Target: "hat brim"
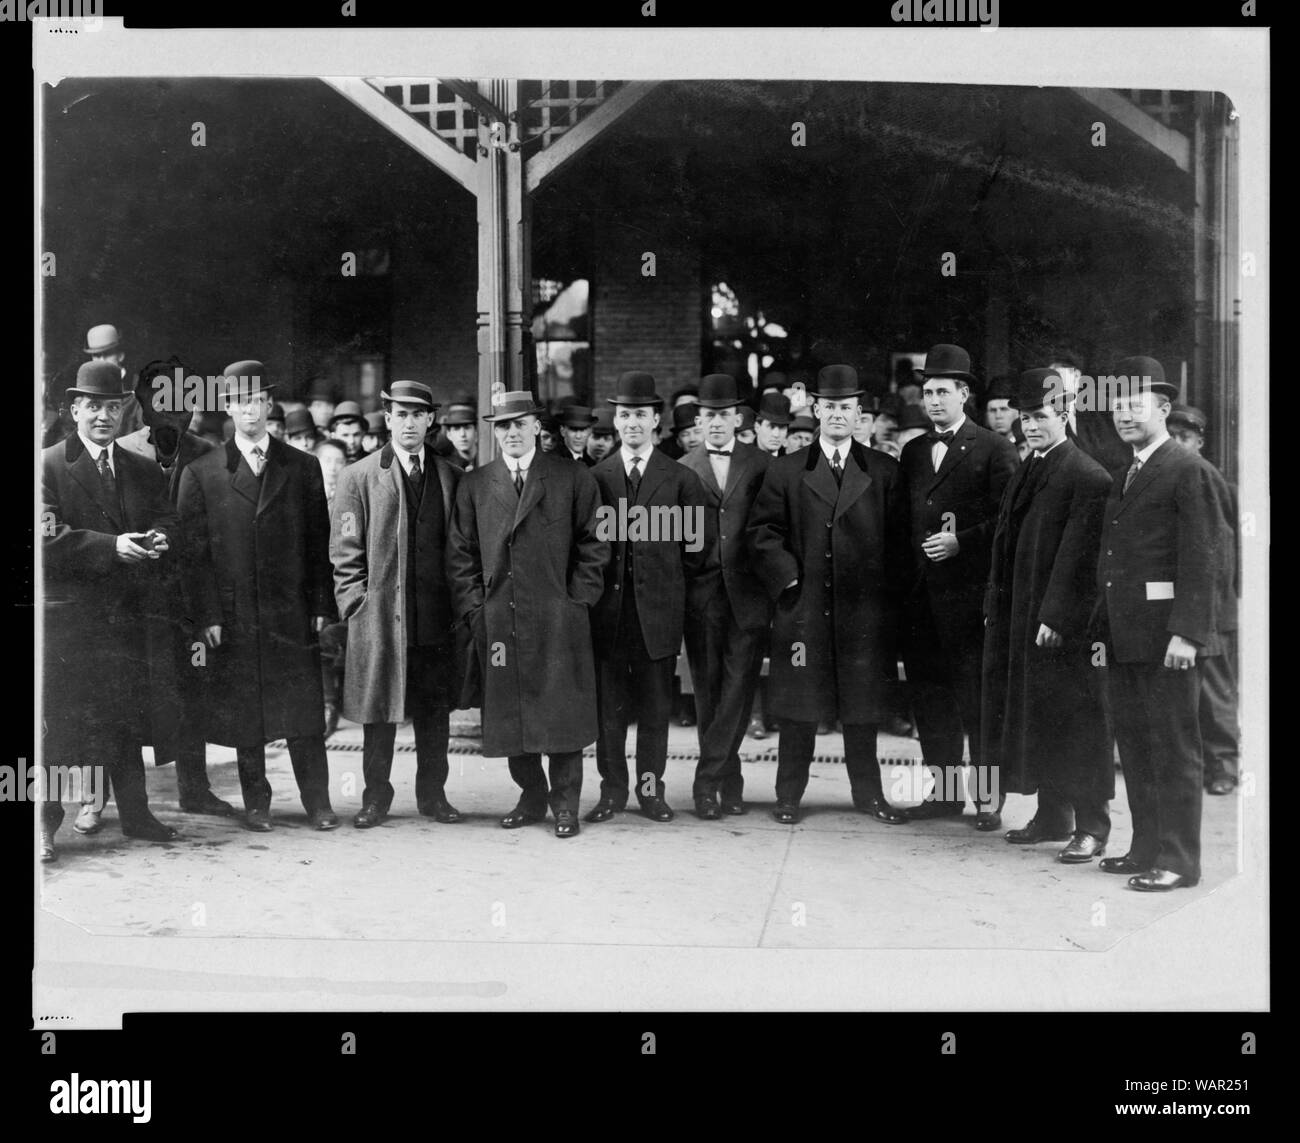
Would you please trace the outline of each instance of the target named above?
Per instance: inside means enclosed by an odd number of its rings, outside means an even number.
[[[102,392],[70,387],[65,390],[65,396],[70,397],[79,396],[98,397],[112,399],[123,399],[134,395],[134,389],[127,389],[120,392]]]
[[[931,372],[922,370],[922,374],[925,379],[950,379],[962,381],[974,388],[979,384],[976,376],[968,372],[949,370],[943,370]]]
[[[386,401],[407,404],[417,404],[434,410],[442,406],[434,401],[419,395],[395,395],[381,391],[381,401]],[[345,415],[351,420],[352,414]],[[319,398],[324,401],[328,398]]]
[[[597,424],[594,417],[578,423],[568,420],[559,420],[560,427],[565,427],[573,429],[580,429],[589,428]]]
[[[663,399],[657,396],[651,399],[635,398],[628,398],[616,396],[607,398],[608,403],[615,405],[623,405],[635,407],[645,407],[660,408],[664,404]]]
[[[92,348],[88,346],[83,347],[83,353],[89,356],[118,352],[123,350],[123,345],[119,342],[115,342],[107,346]]]
[[[695,402],[700,408],[717,409],[725,409],[738,407],[747,403],[739,398],[735,400],[716,399],[702,400]]]
[[[789,426],[793,420],[792,416],[785,414],[766,414],[759,412],[755,414],[755,423],[762,421],[778,426]]]
[[[836,400],[863,396],[867,391],[864,389],[855,389],[857,390],[830,393],[826,393],[810,390],[808,392],[809,396],[818,399]]]
[[[546,411],[543,406],[533,405],[525,408],[504,413],[487,414],[481,417],[483,421],[491,423],[502,423],[530,415],[542,415]]]

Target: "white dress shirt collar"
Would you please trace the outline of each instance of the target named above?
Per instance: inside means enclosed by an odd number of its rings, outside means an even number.
[[[1168,431],[1164,430],[1158,437],[1141,450],[1134,453],[1136,457],[1142,465],[1145,465],[1152,455],[1166,440],[1170,439]]]
[[[521,470],[526,476],[532,465],[536,452],[536,445],[525,454],[517,458],[502,454],[504,460],[513,480],[516,471]]]
[[[246,459],[250,456],[254,448],[260,448],[264,458],[268,455],[268,448],[269,434],[264,431],[259,439],[251,441],[241,434],[236,434],[233,438],[238,449]]]
[[[649,458],[654,449],[653,444],[648,444],[641,450],[632,450],[627,444],[623,444],[619,447],[625,473],[630,473],[632,458],[639,457],[641,461],[639,470],[643,475],[646,470]]]
[[[841,467],[845,466],[851,443],[851,438],[835,444],[830,443],[823,437],[819,437],[819,443],[828,461],[833,463],[835,454],[839,454]]]
[[[419,456],[421,460],[422,470],[424,469],[424,444],[422,443],[420,448],[414,452],[410,452],[394,441],[393,450],[408,477],[411,475],[411,467],[414,457]]]
[[[1033,456],[1040,459],[1045,456],[1066,441],[1067,437],[1063,435],[1052,445],[1044,450],[1034,450]]]
[[[98,469],[100,454],[106,451],[108,455],[110,469],[116,474],[115,456],[112,442],[105,446],[94,443],[82,434],[77,433],[92,462]]]

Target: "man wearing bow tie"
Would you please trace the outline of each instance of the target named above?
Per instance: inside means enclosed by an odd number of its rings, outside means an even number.
[[[178,500],[186,533],[189,591],[195,618],[206,644],[205,741],[235,747],[248,829],[259,832],[271,831],[271,788],[266,776],[265,743],[285,738],[302,802],[312,828],[328,831],[339,824],[330,805],[318,634],[336,615],[328,554],[328,511],[319,461],[266,433],[272,390],[263,363],[244,359],[225,368],[226,406],[235,424],[235,437],[195,460],[182,473]]]
[[[704,445],[689,452],[678,462],[695,472],[703,485],[710,526],[706,531],[714,546],[714,556],[722,575],[712,580],[708,597],[695,599],[695,614],[686,626],[685,637],[695,695],[700,754],[692,792],[698,817],[716,821],[722,814],[737,815],[745,813],[739,746],[744,736],[758,678],[771,608],[761,582],[752,570],[746,539],[747,520],[769,464],[769,455],[735,440],[741,403],[734,377],[713,373],[702,379],[698,401]]]
[[[932,346],[926,359],[923,401],[934,430],[905,444],[900,459],[911,501],[912,553],[917,572],[905,606],[904,663],[924,760],[942,774],[954,774],[963,764],[963,734],[968,738],[972,767],[981,763],[980,720],[984,593],[989,575],[991,541],[1001,498],[1019,458],[1012,442],[967,418],[964,408],[975,380],[967,351],[952,344]],[[947,783],[944,788],[907,814],[914,819],[959,816],[965,800]],[[975,828],[992,831],[1001,825],[998,805],[980,806]]]

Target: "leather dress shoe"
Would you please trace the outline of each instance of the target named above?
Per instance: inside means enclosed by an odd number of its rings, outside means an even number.
[[[892,806],[884,797],[877,796],[867,798],[860,801],[855,801],[855,808],[886,824],[901,824],[909,820],[904,814]]]
[[[923,802],[915,807],[901,810],[907,820],[925,820],[950,817],[958,817],[963,814],[964,806],[946,802]]]
[[[544,820],[545,812],[537,813],[517,805],[514,809],[500,819],[501,827],[507,829],[515,829]],[[557,828],[560,823],[557,817]]]
[[[580,828],[577,815],[566,810],[555,814],[555,836],[562,838],[567,838],[575,836],[579,833]]]
[[[747,810],[742,799],[729,800],[724,798],[721,803],[721,810],[723,814],[730,816],[742,816],[746,814]]]
[[[649,819],[658,822],[667,822],[674,819],[674,812],[661,797],[651,797],[640,800],[640,813]]]
[[[180,837],[179,831],[161,822],[151,814],[140,820],[134,821],[128,826],[123,825],[123,834],[128,837],[155,842],[165,842],[174,840]]]
[[[1052,833],[1040,825],[1035,817],[1025,827],[1008,831],[1005,837],[1009,843],[1022,845],[1035,844],[1046,841],[1067,841],[1071,836],[1069,832]]]
[[[324,708],[324,727],[323,738],[328,740],[337,729],[340,713],[337,704],[330,702],[326,702]]]
[[[387,815],[386,811],[374,803],[366,803],[353,819],[353,826],[360,829],[366,829],[378,826]]]
[[[321,831],[328,831],[338,828],[340,823],[338,818],[331,808],[326,807],[309,812],[308,816],[309,822],[313,829]]]
[[[1105,843],[1093,835],[1082,831],[1075,831],[1069,844],[1058,853],[1057,861],[1068,864],[1086,863],[1095,858],[1103,857],[1105,850]]]
[[[1103,858],[1099,863],[1099,867],[1102,872],[1113,874],[1125,874],[1129,875],[1146,872],[1148,868],[1132,860],[1127,853],[1122,856]]]
[[[54,846],[52,836],[42,829],[40,835],[40,861],[43,863],[49,863],[57,860],[57,853]]]
[[[205,790],[201,794],[180,800],[180,808],[182,812],[218,816],[229,816],[235,814],[235,807],[229,803],[219,798],[209,790]]]
[[[701,820],[719,820],[721,816],[721,808],[715,796],[710,795],[695,798],[695,813]]]
[[[244,824],[247,829],[256,832],[270,832],[273,827],[268,810],[251,809],[246,811]]]
[[[1001,828],[1002,820],[1000,811],[978,811],[973,827],[979,831],[988,832],[995,831]]]
[[[444,824],[452,824],[462,820],[462,814],[444,798],[423,804],[417,808],[422,816],[432,817],[438,822]]]
[[[82,804],[73,825],[75,831],[82,834],[91,834],[98,833],[103,827],[101,816],[101,811],[96,809],[91,804]]]
[[[611,799],[601,798],[593,808],[584,816],[583,820],[589,823],[598,823],[607,821],[613,818],[616,813],[622,812],[624,807],[618,806]]]
[[[1237,783],[1233,778],[1226,776],[1215,777],[1207,786],[1206,790],[1209,794],[1218,796],[1231,794],[1235,790]]]
[[[799,821],[800,815],[799,806],[791,803],[779,803],[772,812],[773,819],[782,824],[795,824]]]
[[[747,733],[749,737],[757,740],[761,740],[767,737],[768,732],[762,721],[756,718],[750,721]]]
[[[1179,888],[1196,886],[1198,880],[1166,870],[1152,869],[1130,878],[1127,884],[1130,888],[1145,892],[1164,892]]]

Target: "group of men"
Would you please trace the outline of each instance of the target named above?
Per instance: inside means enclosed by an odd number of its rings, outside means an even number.
[[[90,360],[67,393],[76,433],[44,451],[47,762],[107,768],[125,833],[160,841],[176,835],[148,811],[139,746],[152,743],[157,761],[177,760],[182,810],[230,813],[207,787],[203,742],[235,747],[248,828],[272,830],[264,745],[284,738],[310,824],[334,829],[321,712],[320,632],[333,623],[347,625],[342,715],[364,726],[362,805],[353,825],[373,829],[390,814],[395,728],[409,718],[415,727],[417,811],[447,825],[462,819],[446,795],[449,710],[481,706],[484,755],[506,758],[520,797],[500,825],[514,829],[552,816],[557,837],[578,834],[583,749],[595,741],[600,797],[582,820],[601,824],[636,803],[649,821],[672,821],[664,777],[676,655],[684,641],[696,690],[699,748],[691,801],[703,821],[747,813],[739,751],[764,656],[770,661],[770,714],[780,726],[774,819],[797,823],[819,725],[841,725],[853,806],[885,825],[961,815],[965,796],[946,779],[914,810],[898,810],[883,792],[875,742],[902,659],[925,763],[939,776],[963,770],[965,742],[978,782],[976,829],[998,830],[1007,792],[1038,796],[1034,818],[1005,836],[1014,844],[1066,841],[1058,860],[1080,864],[1105,855],[1117,741],[1135,826],[1129,853],[1100,862],[1138,890],[1161,891],[1198,882],[1202,765],[1201,676],[1235,627],[1232,498],[1215,468],[1168,435],[1174,388],[1152,358],[1129,358],[1115,369],[1130,381],[1106,415],[1127,456],[1109,471],[1083,445],[1069,382],[1059,368],[1026,370],[1010,395],[1031,456],[966,414],[976,380],[963,348],[934,345],[923,369],[922,404],[932,427],[893,456],[863,443],[863,388],[850,365],[823,367],[809,395],[816,439],[801,449],[763,447],[793,421],[788,395],[765,393],[746,444],[744,405],[733,377],[711,373],[691,393],[693,440],[677,461],[656,445],[665,407],[648,372],[621,374],[604,419],[576,406],[559,414],[554,448],[541,446],[549,413],[527,392],[500,394],[486,415],[499,455],[487,465],[454,463],[431,444],[439,405],[426,383],[396,380],[382,394],[386,443],[342,467],[328,498],[320,464],[268,431],[275,386],[260,361],[238,361],[225,370],[233,437],[198,449],[167,414],[144,409],[152,458],[113,436],[127,395],[117,366]],[[62,808],[52,800],[43,813],[42,856],[49,861]],[[598,460],[588,451],[594,426],[607,423],[619,445]],[[171,685],[180,726],[163,727],[155,687]],[[627,729],[636,722],[635,759],[626,757]]]

